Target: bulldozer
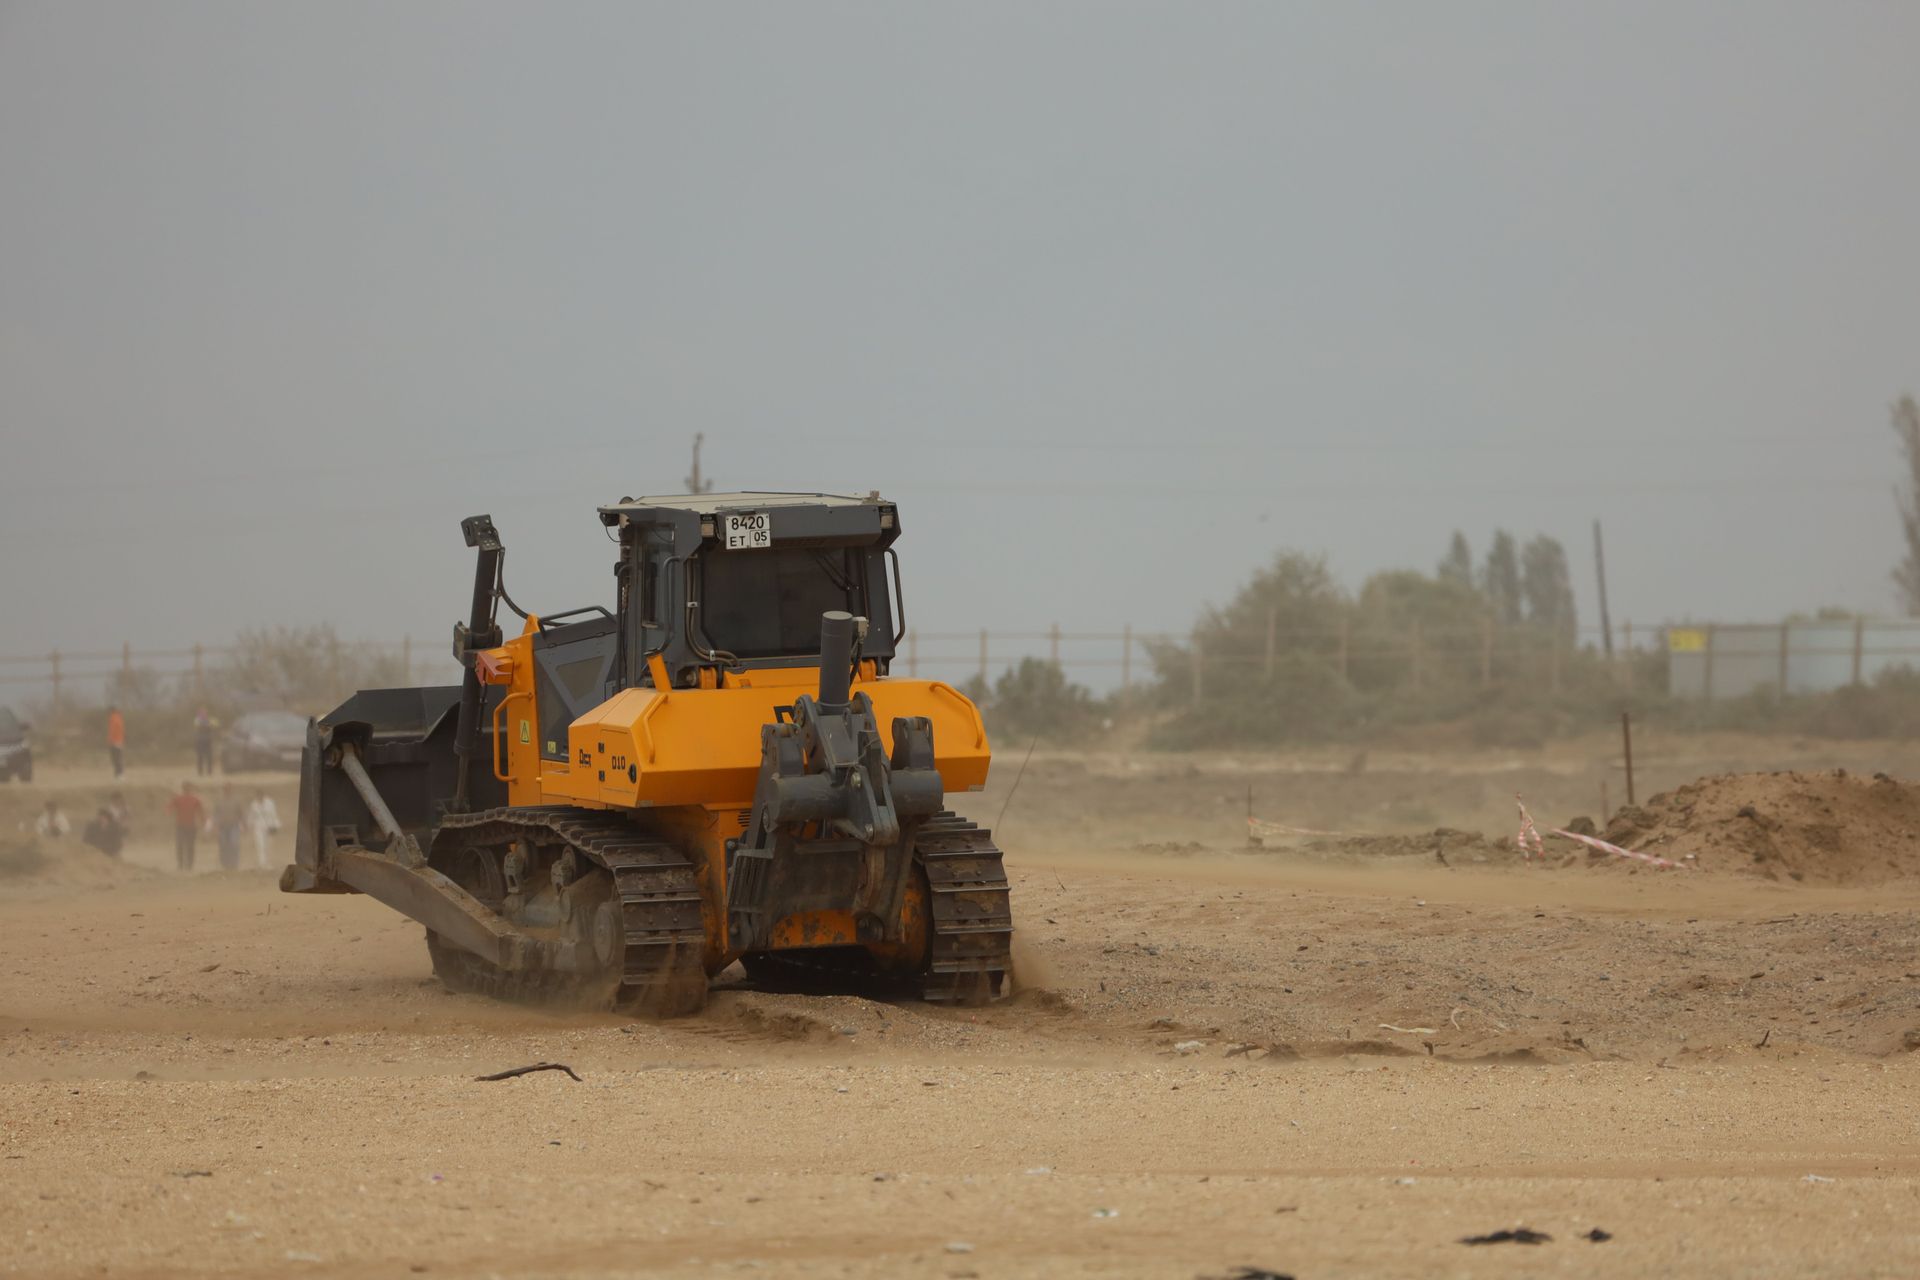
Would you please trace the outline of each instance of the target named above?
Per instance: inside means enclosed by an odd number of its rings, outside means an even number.
[[[460,527],[476,558],[469,617],[453,629],[453,654],[465,670],[460,685],[361,691],[309,726],[301,767],[295,860],[281,877],[285,893],[364,893],[422,923],[434,971],[448,988],[518,1000],[606,1005],[670,1017],[700,1010],[713,979],[737,960],[755,985],[899,989],[942,1004],[987,1002],[1009,992],[1012,921],[1008,880],[990,833],[946,808],[947,794],[982,790],[991,762],[986,730],[977,706],[949,683],[891,674],[906,624],[898,554],[899,508],[882,497],[758,492],[624,498],[597,513],[617,551],[612,609],[598,605],[545,615],[522,611],[505,588],[503,543],[490,515],[469,516]],[[518,636],[504,636],[502,604],[523,622]]]

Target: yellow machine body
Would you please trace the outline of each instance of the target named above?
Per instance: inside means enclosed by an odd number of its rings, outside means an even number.
[[[541,621],[531,615],[520,636],[482,654],[477,665],[487,683],[503,690],[493,709],[494,777],[505,784],[510,805],[642,811],[692,857],[702,886],[709,970],[715,973],[738,956],[727,947],[724,917],[726,842],[744,832],[762,757],[761,732],[797,694],[810,692],[820,679],[817,666],[716,673],[705,688],[671,688],[662,670],[654,688],[627,688],[570,724],[564,761],[543,756],[532,646]],[[990,751],[982,716],[972,700],[944,681],[877,676],[874,662],[864,662],[851,682],[853,691],[867,694],[883,731],[895,717],[925,717],[933,723],[936,766],[947,793],[979,791],[989,775]],[[776,948],[784,950],[857,944],[856,920],[849,910],[818,910],[784,916],[773,925]],[[916,884],[908,893],[906,941],[889,949],[900,966],[910,967],[924,948],[926,903]]]

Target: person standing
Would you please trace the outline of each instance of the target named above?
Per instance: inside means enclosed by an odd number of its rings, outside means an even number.
[[[56,800],[49,798],[45,803],[44,809],[36,818],[33,829],[35,834],[41,838],[56,841],[63,839],[71,833],[71,823],[59,806]]]
[[[269,850],[270,837],[280,831],[280,821],[274,801],[265,791],[261,789],[248,807],[246,824],[253,837],[259,869],[270,869]]]
[[[214,772],[214,739],[217,722],[203,704],[197,709],[194,720],[194,736],[196,776],[211,776]]]
[[[239,865],[240,843],[244,818],[244,810],[230,782],[222,786],[214,811],[214,825],[220,868],[229,871],[237,870]]]
[[[117,705],[110,705],[107,712],[106,733],[106,740],[114,777],[119,781],[124,775],[124,754],[126,735],[124,718]]]
[[[190,873],[193,868],[197,836],[207,817],[205,806],[195,792],[192,782],[182,781],[179,792],[168,800],[167,809],[174,819],[177,870]]]

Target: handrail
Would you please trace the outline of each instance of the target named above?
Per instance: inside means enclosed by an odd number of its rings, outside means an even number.
[[[493,742],[490,754],[490,766],[496,780],[511,783],[512,779],[510,775],[501,771],[500,765],[501,743],[504,736],[501,718],[507,706],[517,699],[531,699],[532,695],[524,691],[515,691],[507,694],[493,709],[492,717]]]
[[[667,700],[666,693],[656,693],[635,720],[635,727],[639,731],[648,765],[656,761],[656,748],[649,722]]]
[[[951,685],[940,681],[930,681],[929,686],[933,692],[946,694],[960,704],[971,716],[975,729],[974,749],[985,746],[985,733],[984,722],[976,705]]]

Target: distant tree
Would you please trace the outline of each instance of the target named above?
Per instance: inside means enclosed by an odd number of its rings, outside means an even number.
[[[1193,631],[1193,643],[1198,644],[1205,662],[1203,674],[1208,690],[1239,697],[1249,679],[1264,679],[1267,638],[1270,622],[1276,638],[1276,661],[1292,656],[1330,663],[1339,648],[1342,627],[1351,604],[1332,576],[1323,557],[1282,551],[1223,607],[1206,609]],[[1169,641],[1147,641],[1146,648],[1158,674],[1161,696],[1180,699],[1190,697],[1192,647]]]
[[[226,666],[211,673],[209,682],[221,696],[217,701],[322,712],[354,689],[399,686],[406,679],[398,656],[340,640],[330,625],[240,631],[236,637]]]
[[[1403,570],[1375,573],[1363,586],[1355,603],[1355,659],[1351,665],[1353,685],[1364,690],[1399,687],[1412,673],[1412,637],[1422,635],[1426,648],[1423,682],[1432,684],[1465,677],[1468,662],[1477,663],[1477,648],[1463,648],[1462,638],[1479,635],[1487,609],[1486,597],[1470,583]]]
[[[1534,626],[1570,638],[1578,631],[1569,564],[1565,550],[1558,540],[1542,533],[1529,541],[1521,554],[1521,590],[1527,621]]]
[[[1441,580],[1469,586],[1473,584],[1473,559],[1470,546],[1463,532],[1454,531],[1448,552],[1438,566],[1438,576]]]
[[[1486,558],[1481,585],[1497,622],[1506,626],[1517,626],[1522,620],[1522,600],[1521,575],[1518,551],[1514,537],[1503,529],[1495,533]]]
[[[1901,485],[1896,487],[1896,499],[1902,523],[1906,549],[1905,557],[1892,576],[1901,593],[1908,615],[1920,616],[1920,406],[1911,395],[1905,395],[1892,408],[1892,426],[1901,443],[1907,469]]]
[[[1069,681],[1058,664],[1030,657],[1002,673],[985,702],[987,717],[994,731],[1018,738],[1036,737],[1052,741],[1069,741],[1086,735],[1099,723],[1101,708],[1087,688]]]

